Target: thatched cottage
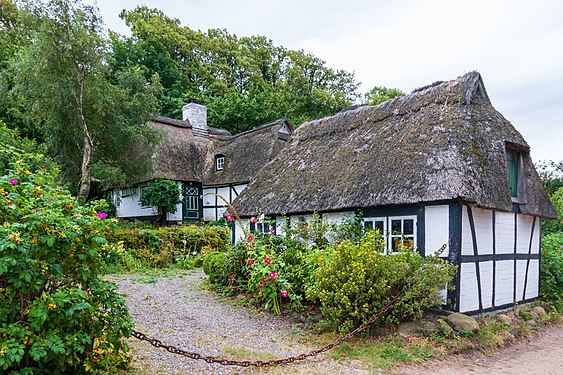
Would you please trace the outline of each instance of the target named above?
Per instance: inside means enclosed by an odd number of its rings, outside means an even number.
[[[140,206],[139,200],[143,189],[149,181],[158,178],[164,178],[177,181],[183,199],[175,213],[168,213],[167,222],[212,221],[222,217],[226,205],[219,195],[230,203],[243,191],[247,184],[263,166],[275,157],[285,145],[293,130],[292,124],[284,119],[260,126],[244,133],[232,135],[226,130],[207,126],[207,108],[200,104],[192,102],[183,107],[183,121],[164,117],[157,117],[149,124],[163,133],[163,138],[152,154],[152,167],[150,172],[133,187],[113,190],[112,194],[118,217],[130,219],[155,219],[157,214],[156,208]]]
[[[364,226],[379,229],[386,239],[387,251],[391,253],[401,244],[415,248],[423,254],[431,254],[447,242],[447,249],[440,255],[459,266],[455,281],[455,290],[448,292],[448,309],[471,313],[503,308],[539,297],[540,217],[557,217],[530,158],[529,146],[517,130],[492,106],[479,73],[473,72],[454,80],[436,83],[413,91],[410,95],[393,99],[378,106],[365,106],[339,113],[333,116],[302,124],[294,133],[285,149],[270,162],[235,200],[234,207],[243,218],[263,214],[276,222],[280,234],[287,219],[306,222],[315,211],[328,220],[338,220],[345,216],[362,211]]]

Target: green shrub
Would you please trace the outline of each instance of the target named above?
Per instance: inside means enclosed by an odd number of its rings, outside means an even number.
[[[108,241],[113,244],[122,243],[123,252],[114,253],[114,257],[108,257],[104,259],[108,269],[118,272],[118,265],[126,261],[130,263],[131,258],[138,260],[138,263],[150,267],[168,267],[180,259],[184,262],[188,259],[196,260],[199,254],[217,251],[226,251],[230,244],[230,231],[228,227],[212,226],[199,227],[194,225],[184,226],[154,227],[139,225],[122,225],[112,231],[108,237]],[[117,255],[126,257],[128,259],[119,259]]]
[[[540,289],[541,297],[547,301],[555,305],[559,312],[563,312],[563,232],[556,232],[543,236],[542,241]]]
[[[379,319],[377,323],[394,323],[420,317],[425,309],[441,305],[441,297],[438,293],[453,277],[456,267],[436,257],[423,258],[418,252],[405,249],[394,255],[382,255],[383,240],[372,231],[366,235],[365,239],[356,244],[345,242],[341,243],[325,259],[314,272],[316,283],[308,292],[308,298],[320,300],[321,310],[329,327],[337,328],[342,332],[348,332],[368,320],[398,295],[403,295],[391,309],[390,311]]]
[[[40,167],[43,155],[26,153],[0,143],[0,157],[4,164],[4,174],[0,180],[0,248],[0,372],[39,373],[83,373],[90,370],[111,372],[127,363],[127,341],[132,323],[123,300],[115,291],[115,285],[99,278],[101,266],[101,247],[105,242],[104,233],[109,227],[104,213],[96,212],[97,203],[82,207],[63,188],[55,187],[58,174]]]
[[[203,261],[203,269],[206,275],[208,275],[210,282],[219,285],[226,286],[229,278],[229,270],[227,266],[227,253],[214,252],[207,255]]]

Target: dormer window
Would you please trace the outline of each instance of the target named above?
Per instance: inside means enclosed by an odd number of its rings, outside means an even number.
[[[215,170],[218,171],[222,171],[224,168],[225,157],[222,155],[216,155],[215,158]]]
[[[509,188],[511,195],[511,197],[516,198],[518,197],[519,173],[519,153],[516,151],[511,149],[507,149],[508,183]]]

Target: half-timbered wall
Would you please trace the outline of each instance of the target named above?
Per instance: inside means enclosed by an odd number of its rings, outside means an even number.
[[[214,221],[220,219],[227,208],[226,202],[219,197],[223,197],[228,203],[232,203],[235,198],[246,188],[247,184],[240,184],[238,185],[234,185],[214,187],[203,187],[203,217],[204,221]]]
[[[477,208],[463,205],[461,221],[461,251],[459,275],[459,312],[474,312],[492,310],[507,307],[517,302],[526,301],[536,298],[539,294],[539,281],[540,221],[537,217],[509,212],[499,212],[494,210]]]

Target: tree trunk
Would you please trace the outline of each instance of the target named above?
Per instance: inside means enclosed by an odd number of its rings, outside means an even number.
[[[92,161],[93,147],[93,141],[85,120],[83,104],[84,84],[85,76],[78,68],[77,77],[79,92],[76,98],[78,113],[78,122],[84,134],[84,139],[83,158],[81,168],[81,178],[79,182],[79,192],[77,198],[78,202],[85,203],[89,195],[91,182],[90,170]]]
[[[77,199],[80,203],[85,203],[89,195],[90,189],[91,178],[90,174],[90,170],[92,158],[92,148],[91,139],[89,135],[84,137],[84,142],[83,157],[81,169],[81,178],[79,184],[79,191]]]

